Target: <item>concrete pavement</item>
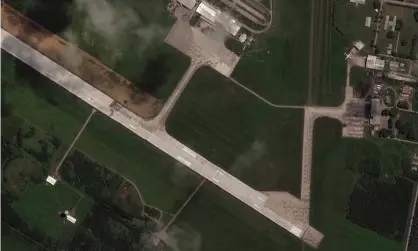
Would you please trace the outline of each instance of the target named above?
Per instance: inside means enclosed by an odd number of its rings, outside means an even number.
[[[1,45],[3,49],[27,64],[50,79],[75,95],[99,111],[103,113],[124,126],[137,135],[146,140],[162,151],[176,159],[219,187],[296,236],[314,247],[322,240],[322,236],[312,239],[312,233],[320,233],[307,224],[290,218],[286,218],[276,213],[264,205],[268,196],[251,188],[219,167],[210,162],[169,135],[163,130],[154,127],[153,123],[148,123],[130,111],[123,107],[116,110],[112,109],[115,101],[111,98],[93,87],[78,77],[32,48],[2,29],[1,40]]]
[[[149,123],[154,125],[150,127],[160,128],[164,130],[165,126],[165,123],[171,111],[176,103],[189,82],[192,77],[196,71],[200,68],[201,64],[199,61],[192,60],[191,63],[181,79],[173,92],[165,103],[163,107],[157,116],[148,122]]]

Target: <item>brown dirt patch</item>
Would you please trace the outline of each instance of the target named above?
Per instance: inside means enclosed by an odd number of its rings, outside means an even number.
[[[67,69],[102,92],[109,96],[128,109],[144,119],[148,120],[156,116],[161,109],[163,104],[154,97],[136,88],[130,81],[113,71],[98,60],[92,56],[76,47],[76,45],[70,43],[58,36],[53,34],[8,5],[2,3],[1,8],[1,25],[3,29],[23,41],[49,58]]]

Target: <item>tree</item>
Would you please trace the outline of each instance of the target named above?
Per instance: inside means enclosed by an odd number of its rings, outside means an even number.
[[[397,19],[396,22],[395,29],[396,31],[400,31],[403,27],[403,20],[401,19]]]
[[[393,31],[388,31],[386,35],[386,36],[388,39],[392,39],[396,36],[395,35]]]
[[[389,113],[390,117],[396,118],[399,113],[399,109],[398,109],[394,107],[395,108],[391,108]]]

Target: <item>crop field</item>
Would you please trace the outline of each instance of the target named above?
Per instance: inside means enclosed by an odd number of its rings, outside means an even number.
[[[244,85],[273,103],[296,105],[305,104],[308,92],[308,71],[309,49],[310,15],[310,5],[303,0],[286,1],[284,0],[273,0],[273,21],[270,29],[258,37],[256,37],[256,42],[247,50],[234,71],[232,77]]]
[[[296,196],[300,195],[300,183],[302,140],[303,109],[278,109],[270,106],[210,68],[205,67],[198,70],[180,98],[167,122],[167,132],[212,162],[218,165],[255,189],[266,191],[288,191]]]
[[[163,101],[169,96],[189,64],[189,58],[163,42],[175,20],[166,9],[168,0],[144,1],[127,0],[123,1],[109,0],[96,0],[92,1],[76,0],[55,1],[51,0],[36,0],[10,1],[6,2],[53,33],[62,37],[93,56],[110,68],[132,82],[137,87]],[[75,63],[80,61],[73,52],[69,51],[62,56],[73,57],[72,61]]]
[[[338,121],[322,118],[315,123],[312,178],[311,223],[326,236],[319,251],[334,250],[402,250],[402,246],[398,239],[402,237],[404,230],[412,186],[410,182],[402,179],[405,170],[409,169],[414,146],[390,140],[373,139],[369,140],[341,139],[341,126]]]
[[[337,31],[333,18],[335,18],[336,14],[335,1],[329,0],[314,1],[313,34],[312,49],[311,70],[312,77],[309,88],[308,103],[310,104],[326,106],[338,106],[343,102],[344,96],[344,88],[346,81],[347,69],[344,54],[345,48],[349,46],[352,41]]]
[[[177,243],[179,250],[189,251],[194,250],[219,250],[217,251],[236,250],[246,251],[261,250],[265,251],[282,250],[297,251],[301,250],[301,245],[297,238],[293,236],[263,216],[234,198],[211,183],[206,183],[193,198],[168,231],[169,236],[174,239]]]

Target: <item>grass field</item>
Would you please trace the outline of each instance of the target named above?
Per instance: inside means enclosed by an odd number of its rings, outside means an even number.
[[[308,90],[308,69],[309,47],[310,15],[310,5],[302,0],[287,1],[283,0],[273,1],[273,22],[271,27],[268,31],[257,37],[254,45],[248,49],[243,57],[238,64],[236,69],[231,76],[241,83],[267,99],[273,103],[300,105],[306,102]]]
[[[167,126],[168,133],[212,162],[218,165],[252,187],[258,190],[277,190],[288,191],[297,196],[300,192],[300,184],[303,110],[279,109],[270,106],[243,89],[239,87],[210,68],[201,68],[194,76],[168,119]]]
[[[365,4],[357,4],[353,3],[346,0],[332,0],[335,6],[334,11],[335,11],[334,20],[335,27],[348,39],[351,41],[361,40],[366,46],[364,49],[371,51],[370,43],[374,38],[373,30],[375,27],[373,20],[370,28],[365,26],[366,17],[370,17],[374,20],[377,13],[375,11],[375,7],[379,8],[379,6],[374,4],[377,1],[366,1]]]
[[[129,80],[141,89],[164,101],[170,94],[188,66],[190,59],[170,46],[164,43],[164,39],[175,20],[166,10],[168,0],[145,1],[126,0],[122,1],[108,0],[96,0],[92,1],[78,0],[55,1],[47,0],[26,0],[22,1],[5,1],[10,5],[45,27],[52,32],[68,40],[95,57],[100,61]],[[77,57],[69,52],[67,56],[74,57],[73,61],[77,63]]]
[[[156,148],[138,137],[121,125],[101,114],[97,114],[91,121],[76,144],[76,148],[99,163],[128,178],[134,182],[141,191],[147,204],[154,206],[166,211],[175,212],[176,210],[187,197],[187,194],[198,184],[200,177],[192,171]]]
[[[324,233],[325,237],[320,251],[333,250],[402,250],[401,243],[383,237],[372,231],[354,224],[346,219],[350,201],[354,187],[358,187],[360,179],[367,177],[380,184],[396,184],[397,177],[402,177],[403,173],[410,165],[410,157],[413,149],[413,145],[407,145],[388,140],[363,140],[341,139],[341,124],[337,121],[323,118],[315,123],[312,179],[311,222],[314,227]],[[387,220],[402,220],[405,216],[402,211],[385,214],[385,208],[393,205],[386,205],[383,200],[383,208],[371,213],[365,209],[361,211],[361,204],[359,210],[364,213],[366,218],[379,218],[381,223]],[[379,193],[368,201],[368,205],[378,204]],[[395,228],[399,227],[399,222],[390,226],[392,234],[396,234]],[[406,196],[401,194],[402,190],[397,188],[397,196]],[[408,207],[409,201],[402,201],[402,206]]]
[[[58,184],[53,187],[43,184],[28,186],[18,200],[12,204],[12,206],[20,217],[27,223],[30,228],[36,227],[50,237],[63,242],[66,242],[72,239],[77,225],[72,224],[59,217],[59,214],[66,210],[71,210],[76,204],[80,198],[80,196],[64,184]],[[85,216],[85,215],[78,215],[76,216],[81,222]]]
[[[1,245],[1,250],[8,251],[12,251],[16,250],[23,251],[35,251],[42,250],[42,247],[36,246],[36,243],[29,239],[24,237],[18,230],[13,229],[8,225],[6,223],[2,222]]]
[[[207,182],[190,202],[168,231],[170,236],[176,240],[179,249],[184,251],[195,250],[210,251],[208,250],[227,251],[238,250],[243,251],[264,250],[262,251],[277,250],[297,251],[301,249],[301,245],[296,238],[254,210],[234,198],[214,185]]]
[[[142,192],[146,203],[170,212],[175,212],[177,208],[187,196],[189,190],[199,183],[199,176],[187,168],[136,136],[125,128],[102,114],[95,114],[87,127],[77,142],[76,149],[100,164],[132,180]],[[7,53],[3,53],[3,72],[8,74],[3,74],[4,79],[11,83],[4,90],[5,103],[11,102],[13,113],[25,119],[35,126],[55,135],[65,143],[71,142],[74,138],[92,109],[68,92],[32,70],[27,66],[19,62],[14,62]],[[15,68],[26,73],[18,78]],[[29,81],[37,81],[35,85]]]
[[[307,102],[315,105],[328,106],[338,106],[343,102],[344,96],[344,88],[346,80],[347,70],[344,54],[345,50],[352,42],[348,37],[343,35],[337,31],[333,18],[336,18],[335,2],[331,0],[314,1],[313,33],[312,50],[312,80],[310,88],[310,96]]]

